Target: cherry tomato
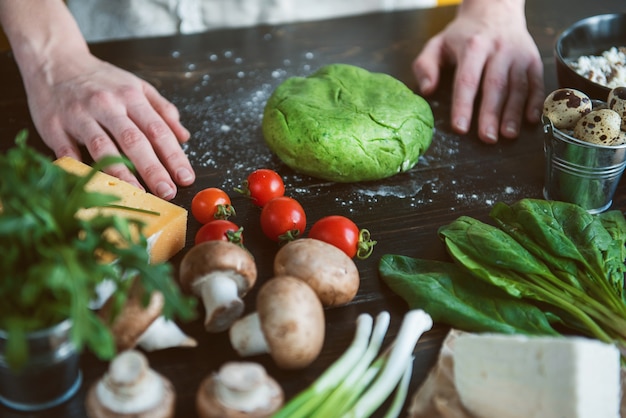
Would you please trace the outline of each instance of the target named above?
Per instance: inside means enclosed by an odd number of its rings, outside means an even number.
[[[218,188],[211,187],[202,190],[197,193],[192,200],[191,207],[192,214],[197,221],[204,224],[216,219],[226,219],[230,216],[235,214],[231,201],[226,192]]]
[[[240,191],[249,196],[255,205],[262,207],[273,198],[283,196],[285,189],[283,180],[278,173],[270,169],[257,169],[250,174],[244,184],[244,188]]]
[[[232,242],[239,245],[243,245],[243,228],[241,228],[231,221],[223,219],[217,219],[202,225],[195,235],[195,245],[205,241],[220,240]]]
[[[373,247],[377,241],[372,241],[368,230],[364,229],[359,230],[356,224],[348,218],[338,215],[332,215],[320,219],[313,224],[309,232],[309,237],[323,241],[333,245],[340,249],[351,258],[356,257],[360,259],[364,259],[370,256],[373,251]]]
[[[306,225],[306,215],[300,203],[294,199],[286,196],[281,196],[271,200],[264,205],[260,217],[260,221],[262,230],[266,236],[275,241],[282,242],[295,239],[304,232]]]

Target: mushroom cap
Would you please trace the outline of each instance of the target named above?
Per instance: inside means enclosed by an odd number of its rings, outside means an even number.
[[[221,367],[218,373],[214,373],[208,376],[201,382],[196,395],[196,408],[199,418],[263,418],[272,416],[284,403],[284,392],[278,383],[266,373],[264,368],[259,364],[248,362],[228,362]],[[250,385],[266,385],[270,395],[265,408],[259,408],[249,411],[233,408],[221,402],[218,388],[219,384],[229,384],[231,390],[250,390]],[[240,382],[224,382],[232,372],[245,374],[236,378]],[[235,387],[240,385],[249,387]]]
[[[255,261],[251,254],[245,249],[236,244],[225,241],[206,241],[192,247],[185,255],[181,261],[179,278],[182,288],[187,292],[192,292],[193,286],[195,282],[202,279],[209,274],[216,271],[230,272],[232,277],[236,280],[240,295],[243,297],[256,281],[257,275],[257,270]]]
[[[263,333],[268,345],[270,354],[278,366],[284,369],[298,369],[306,367],[315,360],[321,351],[323,345],[325,333],[325,322],[324,309],[317,295],[310,286],[300,279],[290,276],[277,276],[267,281],[259,290],[256,302],[256,307]]]
[[[331,307],[345,304],[353,300],[358,291],[360,284],[360,277],[358,269],[353,260],[337,247],[320,240],[309,238],[302,238],[290,242],[283,246],[277,253],[274,260],[274,272],[275,276],[288,275],[296,277],[304,281],[314,289],[324,306]]]
[[[122,351],[135,347],[139,338],[148,328],[162,313],[162,309],[164,305],[164,298],[161,292],[153,291],[147,306],[143,305],[144,290],[139,281],[135,280],[131,286],[127,301],[115,318],[112,318],[113,312],[113,299],[108,299],[99,312],[99,316],[107,323],[110,323],[110,329],[114,338],[118,351]]]
[[[580,118],[592,110],[592,102],[586,94],[577,90],[569,88],[562,88],[554,91],[549,94],[544,101],[543,113],[552,123],[555,128],[560,129],[572,129]]]

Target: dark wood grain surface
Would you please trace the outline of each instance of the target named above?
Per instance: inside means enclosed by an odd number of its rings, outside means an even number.
[[[542,128],[525,125],[519,139],[488,146],[480,142],[473,132],[465,136],[454,135],[449,126],[451,72],[446,73],[441,88],[429,101],[435,115],[436,127],[433,144],[414,169],[382,181],[351,184],[329,183],[298,174],[285,167],[266,147],[260,130],[263,105],[275,87],[290,76],[306,76],[325,64],[343,62],[394,75],[412,88],[416,87],[409,65],[427,39],[445,26],[455,14],[455,7],[375,14],[349,18],[271,27],[216,31],[203,34],[97,44],[91,47],[96,54],[150,81],[180,109],[182,119],[193,135],[186,149],[199,177],[193,186],[180,191],[174,202],[188,209],[194,193],[210,185],[232,191],[255,168],[267,167],[275,169],[284,177],[288,194],[298,199],[307,212],[309,224],[327,214],[341,214],[351,217],[361,227],[369,229],[378,243],[371,259],[356,261],[363,280],[356,299],[347,306],[326,310],[327,334],[322,354],[307,370],[288,372],[277,369],[268,355],[255,357],[280,382],[289,398],[309,384],[345,350],[353,336],[356,317],[363,312],[374,314],[386,309],[393,315],[387,342],[392,341],[407,305],[380,281],[376,267],[381,255],[391,253],[444,261],[446,254],[436,234],[438,228],[463,214],[486,220],[491,206],[498,201],[513,202],[523,197],[542,197],[543,167]],[[207,334],[198,320],[181,326],[199,341],[197,349],[171,349],[147,354],[151,365],[174,383],[178,395],[177,417],[196,417],[194,400],[199,381],[227,360],[238,359],[224,334]],[[575,0],[527,1],[527,22],[543,56],[546,73],[546,92],[556,88],[552,50],[557,34],[574,21],[593,14],[625,11],[622,0],[595,2]],[[49,153],[35,134],[17,69],[10,53],[0,54],[0,146],[3,151],[12,145],[16,132],[25,127],[31,129],[31,144]],[[277,247],[259,232],[259,210],[233,191],[231,195],[237,211],[236,222],[244,227],[247,246],[257,259],[261,282],[271,276],[272,259]],[[0,407],[1,417],[54,416],[71,418],[85,416],[83,401],[87,388],[106,371],[107,364],[86,353],[82,356],[83,386],[77,396],[60,408],[37,415],[20,414]],[[411,393],[418,387],[435,360],[447,326],[438,324],[418,342]],[[187,248],[172,260],[176,267],[191,244],[199,225],[189,216]],[[626,190],[620,185],[613,207],[625,208]],[[248,311],[254,308],[254,290],[246,299]]]

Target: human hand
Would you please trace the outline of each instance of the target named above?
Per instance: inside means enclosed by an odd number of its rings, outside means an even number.
[[[57,157],[70,156],[80,160],[80,145],[84,145],[95,161],[105,156],[125,154],[135,166],[138,174],[153,193],[169,201],[177,194],[177,185],[186,186],[194,183],[195,175],[190,163],[180,145],[188,140],[191,134],[180,123],[178,110],[151,85],[133,74],[86,53],[79,56],[74,55],[52,59],[36,73],[25,74],[24,78],[31,114],[36,127],[43,140],[53,151]],[[123,163],[106,168],[107,173],[144,189],[136,177]]]
[[[469,131],[475,102],[480,96],[478,120],[478,137],[486,143],[496,143],[499,137],[512,138],[518,137],[523,115],[530,123],[538,123],[544,99],[543,66],[536,44],[527,31],[522,0],[498,2],[475,0],[465,0],[459,7],[457,16],[444,30],[428,41],[413,63],[413,70],[422,94],[428,95],[434,92],[440,80],[440,69],[447,64],[456,65],[453,86],[451,117],[452,128],[463,135]]]

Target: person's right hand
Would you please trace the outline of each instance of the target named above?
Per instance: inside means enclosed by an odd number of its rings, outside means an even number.
[[[485,143],[496,143],[500,135],[506,138],[518,137],[523,116],[532,124],[539,121],[545,97],[543,79],[543,66],[536,44],[528,32],[524,15],[524,2],[520,0],[493,1],[489,0],[464,0],[459,7],[457,16],[444,30],[429,40],[413,63],[413,71],[422,94],[429,95],[438,87],[441,69],[448,64],[456,65],[452,97],[451,124],[456,132],[464,134],[469,131],[475,102],[479,96],[478,135]]]
[[[190,185],[195,179],[193,169],[180,144],[188,140],[190,135],[180,122],[178,110],[149,83],[128,72],[88,54],[51,58],[40,72],[26,74],[25,82],[32,118],[41,137],[58,157],[67,156],[80,159],[80,146],[84,145],[92,157],[96,161],[107,155],[125,154],[135,166],[138,173],[153,193],[168,200],[176,195],[177,185]],[[135,176],[126,166],[119,164],[105,169],[108,173],[138,186],[142,187]]]
[[[178,110],[150,84],[129,72],[103,61],[92,55],[73,17],[62,1],[19,0],[0,0],[0,22],[8,38],[23,80],[33,121],[42,139],[54,152],[57,157],[70,156],[80,160],[80,148],[83,144],[96,162],[105,156],[125,154],[135,166],[139,175],[153,193],[164,199],[172,199],[176,194],[178,185],[184,186],[192,184],[195,180],[193,169],[181,146],[191,135],[180,123]],[[108,173],[143,188],[135,175],[123,163],[105,169]]]

